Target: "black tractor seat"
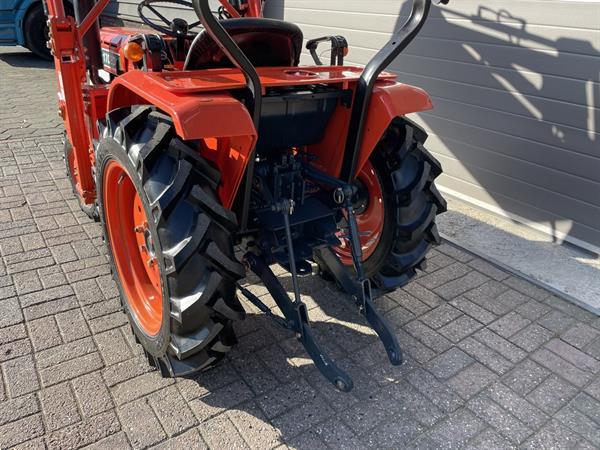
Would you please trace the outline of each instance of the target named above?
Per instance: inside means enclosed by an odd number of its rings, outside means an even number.
[[[299,62],[303,40],[303,34],[300,28],[294,24],[276,19],[254,18],[238,18],[224,20],[220,22],[255,67],[297,66]],[[234,66],[217,44],[206,31],[202,31],[194,38],[187,55],[184,66],[184,70],[193,70],[215,68],[229,68]]]

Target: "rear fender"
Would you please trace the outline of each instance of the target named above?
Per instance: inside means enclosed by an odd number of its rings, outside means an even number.
[[[432,109],[433,105],[429,96],[424,90],[410,85],[389,81],[377,83],[373,92],[369,108],[357,165],[357,174],[370,157],[376,146],[394,118],[414,113]]]
[[[412,113],[432,109],[432,104],[430,98],[423,90],[412,86],[391,81],[379,81],[373,91],[365,125],[357,165],[357,174],[361,170],[392,121],[397,117]],[[308,152],[316,156],[314,164],[319,169],[335,177],[339,177],[342,168],[345,148],[345,140],[348,132],[351,110],[352,109],[340,104],[337,108],[328,124],[326,132],[321,141],[308,147]]]
[[[198,150],[201,155],[213,163],[220,171],[222,175],[218,193],[223,206],[231,208],[246,169],[249,156],[255,145],[257,136],[252,120],[245,106],[226,92],[194,93],[174,93],[155,82],[142,71],[130,71],[116,78],[111,85],[108,100],[107,111],[138,104],[152,104],[172,118],[177,135],[182,139],[188,141],[199,141]]]

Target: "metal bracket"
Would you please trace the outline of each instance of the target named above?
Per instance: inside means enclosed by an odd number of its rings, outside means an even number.
[[[373,302],[372,291],[372,287],[369,279],[366,279],[361,282],[354,279],[347,267],[343,265],[336,254],[329,247],[315,249],[314,256],[315,260],[322,265],[326,266],[341,288],[352,297],[359,309],[359,311],[364,317],[379,337],[387,353],[389,361],[393,365],[400,365],[403,361],[403,353],[396,336],[389,323],[378,310]]]
[[[255,296],[245,289],[241,290],[242,294],[250,301],[269,315],[277,318],[276,323],[294,332],[319,371],[337,388],[342,391],[347,392],[353,388],[353,381],[347,373],[338,367],[317,342],[308,319],[308,313],[304,302],[293,302],[277,278],[262,258],[251,252],[247,252],[243,259],[250,269],[254,273],[260,278],[282,312],[286,321],[272,314],[269,308]]]

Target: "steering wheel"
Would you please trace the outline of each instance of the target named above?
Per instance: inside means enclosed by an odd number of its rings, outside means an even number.
[[[196,36],[195,32],[190,33],[189,30],[202,24],[200,20],[189,24],[183,19],[176,18],[171,21],[154,8],[158,4],[174,4],[188,7],[193,11],[193,3],[183,0],[143,0],[138,6],[138,14],[140,18],[146,25],[163,34],[177,38],[192,38]],[[164,24],[158,24],[144,15],[144,8],[146,8],[156,15]]]

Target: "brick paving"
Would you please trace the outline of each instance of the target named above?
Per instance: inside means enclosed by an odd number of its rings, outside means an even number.
[[[83,216],[72,196],[61,158],[61,124],[56,114],[54,73],[49,65],[15,49],[1,49],[0,54],[0,306],[0,448],[199,448],[479,448],[600,448],[600,318],[446,243],[431,253],[428,270],[408,286],[377,301],[395,327],[408,359],[401,367],[391,367],[378,340],[341,295],[320,279],[302,278],[302,289],[317,331],[336,360],[354,376],[355,388],[351,394],[338,393],[322,379],[291,334],[280,330],[246,304],[250,317],[236,328],[241,342],[222,365],[194,379],[163,379],[146,365],[140,347],[134,342],[111,279],[99,226]],[[249,284],[259,296],[265,289]]]

